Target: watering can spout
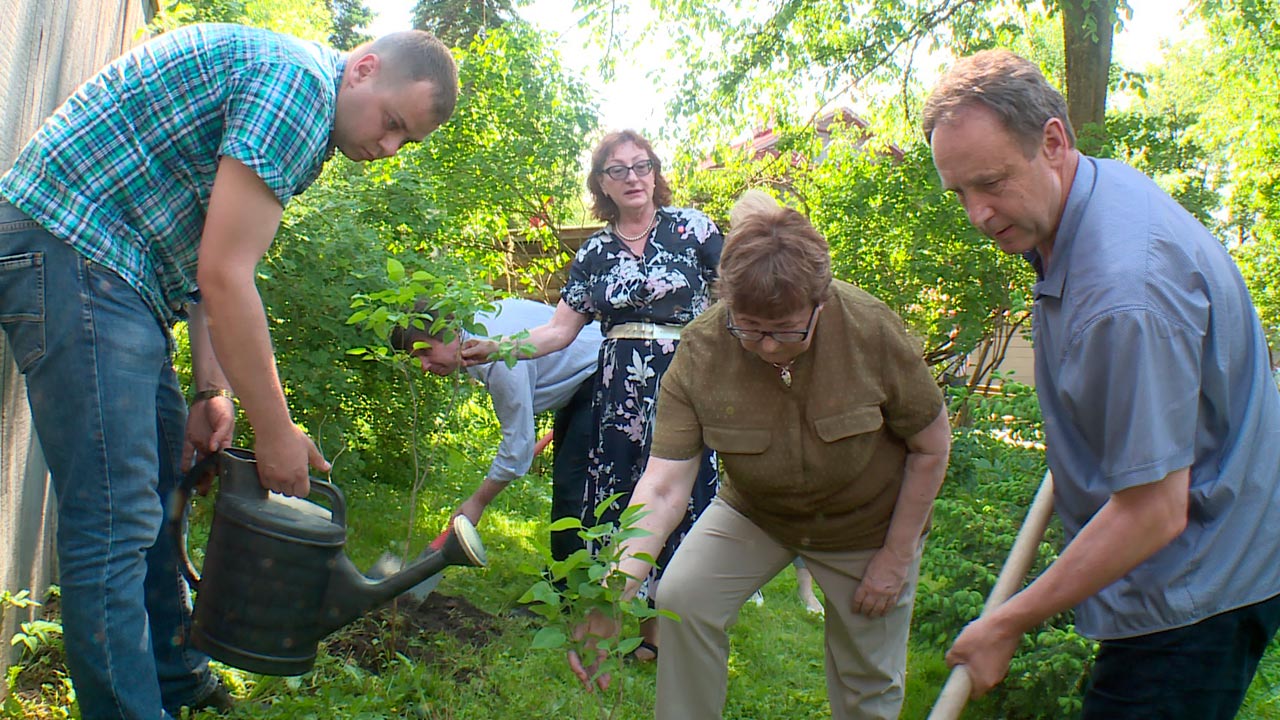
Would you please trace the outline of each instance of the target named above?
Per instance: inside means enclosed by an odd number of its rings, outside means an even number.
[[[449,528],[416,558],[397,573],[381,579],[371,579],[359,570],[345,554],[337,556],[334,570],[326,597],[323,633],[327,634],[350,622],[366,612],[402,594],[451,566],[484,567],[487,563],[485,551],[475,528],[465,516],[459,514],[451,522]]]

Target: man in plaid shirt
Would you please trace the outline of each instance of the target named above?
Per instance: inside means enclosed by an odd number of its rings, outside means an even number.
[[[255,284],[255,267],[271,243],[288,200],[310,186],[335,148],[358,162],[392,156],[406,143],[421,141],[452,114],[457,94],[457,73],[449,50],[429,34],[410,30],[380,38],[346,54],[264,30],[224,25],[195,25],[164,34],[118,59],[81,87],[38,131],[0,182],[0,320],[27,384],[34,421],[58,496],[58,546],[66,656],[84,719],[175,717],[181,707],[224,706],[229,702],[202,655],[186,646],[189,606],[170,542],[161,537],[163,501],[193,457],[227,447],[233,434],[233,387],[255,432],[259,475],[265,488],[301,497],[309,492],[308,467],[329,468],[313,441],[292,422],[276,370],[265,314]],[[188,413],[171,362],[170,326],[188,316],[196,395]]]

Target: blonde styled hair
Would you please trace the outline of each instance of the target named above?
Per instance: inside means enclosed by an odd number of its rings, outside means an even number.
[[[763,318],[780,318],[820,303],[825,299],[832,278],[829,245],[805,216],[791,208],[783,206],[762,190],[750,189],[743,194],[730,211],[730,229],[722,251],[717,286],[719,296],[731,310]]]

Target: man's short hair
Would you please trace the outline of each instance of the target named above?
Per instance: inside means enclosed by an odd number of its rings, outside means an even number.
[[[986,50],[959,60],[943,77],[928,98],[922,112],[922,128],[927,143],[931,143],[933,133],[937,126],[948,123],[966,109],[975,106],[983,107],[994,113],[1001,123],[1016,139],[1028,155],[1033,154],[1042,142],[1045,123],[1052,118],[1059,118],[1064,125],[1069,145],[1075,147],[1075,137],[1063,96],[1049,84],[1036,65],[1007,50]]]
[[[372,53],[379,57],[383,69],[389,73],[389,79],[395,82],[412,82],[429,81],[434,89],[434,119],[441,125],[452,115],[456,105],[458,90],[458,77],[456,64],[449,49],[430,32],[419,30],[405,30],[391,33],[378,38],[356,49],[355,54]]]
[[[444,342],[445,335],[449,333],[449,327],[442,328],[439,332],[433,334],[429,329],[434,321],[431,310],[432,300],[428,298],[421,298],[414,303],[413,313],[420,317],[424,327],[420,329],[413,324],[407,328],[397,325],[392,329],[389,339],[390,344],[396,350],[411,354],[415,351],[414,344],[420,342]]]

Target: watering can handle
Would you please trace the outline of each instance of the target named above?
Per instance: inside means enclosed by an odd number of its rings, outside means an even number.
[[[202,459],[191,468],[178,486],[170,493],[166,510],[167,530],[177,549],[177,560],[179,568],[191,588],[198,589],[201,578],[190,559],[188,551],[188,518],[192,493],[197,485],[209,474],[216,474],[219,468],[219,453],[213,453]],[[329,502],[332,522],[344,528],[346,523],[346,509],[345,498],[341,490],[330,482],[312,477],[310,481],[311,490],[325,497]]]
[[[171,492],[167,501],[166,514],[167,532],[176,546],[178,566],[191,588],[198,589],[200,577],[189,557],[187,532],[190,503],[192,493],[197,484],[208,474],[216,474],[219,467],[218,460],[218,453],[212,453],[195,464],[187,473],[183,479]]]

